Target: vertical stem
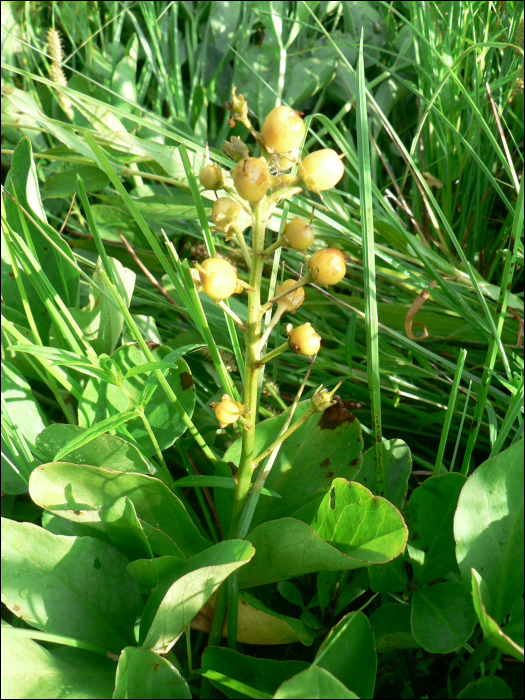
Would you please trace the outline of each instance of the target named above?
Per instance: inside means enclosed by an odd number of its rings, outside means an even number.
[[[251,485],[257,415],[258,379],[261,368],[256,365],[260,355],[260,346],[262,315],[260,294],[263,265],[261,254],[263,254],[266,223],[267,203],[264,198],[253,211],[252,254],[252,264],[250,272],[250,285],[253,291],[248,294],[248,307],[245,334],[246,354],[243,402],[252,424],[242,430],[242,449],[238,471],[228,538],[234,538],[242,512],[250,491]],[[229,626],[228,643],[231,649],[236,647],[238,596],[238,587],[235,580],[230,583],[226,580],[219,588],[209,640],[209,646],[220,643],[222,627],[227,605]]]
[[[254,291],[248,294],[248,307],[245,337],[246,350],[245,365],[244,403],[252,424],[249,428],[243,431],[241,456],[237,476],[237,482],[234,497],[232,515],[228,537],[234,537],[243,508],[249,494],[251,484],[257,414],[257,395],[258,377],[260,369],[257,365],[260,352],[261,323],[262,319],[260,294],[263,263],[261,256],[264,249],[264,243],[266,219],[266,211],[265,200],[261,200],[254,211],[254,221],[252,239],[252,266],[250,274],[250,285]]]

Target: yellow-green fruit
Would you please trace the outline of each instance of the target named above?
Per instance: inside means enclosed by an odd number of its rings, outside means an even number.
[[[247,158],[240,161],[231,173],[236,190],[241,197],[249,202],[257,202],[263,198],[266,194],[271,185],[271,175],[265,161],[255,158]]]
[[[288,334],[288,344],[291,350],[296,353],[307,356],[312,356],[318,353],[321,342],[321,338],[315,331],[309,323],[307,323],[291,330]]]
[[[304,122],[297,112],[285,106],[281,106],[274,109],[267,115],[262,128],[262,135],[265,146],[269,151],[279,153],[287,153],[301,146],[305,133],[306,129]]]
[[[285,310],[294,313],[296,309],[300,307],[303,302],[305,297],[305,293],[303,288],[299,287],[287,294],[277,301],[277,305],[285,308]],[[292,278],[284,281],[281,285],[276,285],[276,296],[279,296],[296,283]]]
[[[221,301],[228,298],[235,292],[237,285],[237,273],[234,267],[228,261],[218,258],[208,258],[200,265],[199,272],[201,283],[205,294],[215,301]]]
[[[313,244],[314,240],[314,233],[312,227],[303,220],[297,217],[296,217],[286,225],[283,233],[283,238],[287,246],[299,251],[305,250]]]
[[[226,178],[225,177],[225,172],[216,164],[205,166],[199,173],[199,181],[204,188],[208,190],[216,190],[220,189],[224,186]]]
[[[344,167],[337,153],[331,149],[322,149],[307,156],[299,165],[299,174],[304,183],[305,187],[310,191],[319,192],[328,190],[334,187],[341,179],[344,173]]]
[[[219,402],[213,405],[213,410],[218,421],[221,426],[232,424],[238,420],[240,416],[244,414],[245,410],[243,405],[230,399],[223,399]]]
[[[325,248],[315,252],[308,261],[308,269],[315,282],[321,285],[330,286],[337,284],[343,279],[346,273],[346,261],[342,252],[336,249],[330,248]]]

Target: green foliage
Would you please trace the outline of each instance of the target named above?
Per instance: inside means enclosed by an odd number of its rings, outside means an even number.
[[[523,159],[523,11],[519,3],[255,2],[244,3],[3,3],[2,8],[2,626],[2,684],[4,697],[285,698],[421,697],[510,698],[520,695],[514,664],[523,661]],[[301,114],[307,134],[291,165],[322,148],[343,155],[344,176],[333,189],[320,193],[280,180],[257,205],[240,199],[230,177],[238,137],[251,158],[267,157],[272,175],[281,179],[282,154],[273,155],[258,133],[268,112],[283,104]],[[299,278],[311,254],[330,246],[344,255],[347,275],[328,291],[304,278],[305,300],[287,317],[271,311],[276,284]],[[231,262],[245,291],[217,305],[196,287],[190,266],[214,255]],[[314,240],[309,253],[281,246],[284,224],[296,216],[312,225]],[[221,229],[211,211],[217,195],[235,198],[248,224]],[[316,360],[289,351],[287,323],[323,339]],[[238,421],[219,428],[211,407],[225,394],[244,408]],[[226,190],[201,190],[198,172],[211,161],[224,171]],[[319,412],[319,385],[335,389],[334,406]],[[270,339],[265,349],[256,346],[265,328]]]

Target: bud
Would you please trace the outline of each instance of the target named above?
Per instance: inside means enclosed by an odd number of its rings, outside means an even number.
[[[337,390],[341,386],[342,382],[339,382],[334,389],[330,392],[321,385],[313,395],[311,400],[312,404],[316,411],[323,412],[335,404],[336,400],[334,399],[334,395]]]
[[[237,162],[244,159],[249,157],[249,149],[240,138],[236,136],[232,136],[230,139],[230,142],[226,141],[224,142],[222,147],[224,152],[234,161]]]

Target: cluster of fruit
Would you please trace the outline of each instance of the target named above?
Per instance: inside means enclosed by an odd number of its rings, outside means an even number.
[[[212,214],[215,229],[229,236],[237,236],[240,244],[244,244],[243,231],[254,223],[253,213],[272,189],[272,195],[299,192],[301,187],[317,194],[333,188],[343,176],[344,168],[340,156],[331,149],[318,150],[298,161],[299,152],[306,133],[305,123],[297,112],[285,106],[277,107],[269,113],[263,124],[261,133],[253,131],[247,117],[247,106],[243,97],[233,94],[233,117],[248,126],[261,149],[261,158],[249,157],[247,147],[234,136],[224,149],[237,163],[230,173],[234,188],[229,187],[226,172],[216,164],[208,164],[199,174],[200,184],[207,190],[224,190],[231,196],[218,198],[213,205]],[[316,250],[306,261],[308,273],[297,281],[289,279],[276,288],[276,295],[269,305],[277,304],[276,319],[286,312],[294,313],[304,300],[304,284],[313,283],[326,287],[335,285],[343,279],[346,271],[345,256],[333,247]],[[219,304],[248,285],[239,281],[236,270],[228,261],[218,258],[209,258],[196,268],[195,276],[205,294]],[[311,224],[297,217],[289,221],[275,243],[262,254],[268,256],[279,247],[284,246],[303,253],[314,244],[314,234]],[[320,349],[321,339],[310,323],[295,327],[287,325],[288,346],[293,352],[307,356],[315,356]],[[235,422],[243,416],[244,407],[225,395],[221,401],[212,405],[221,427]],[[296,163],[298,167],[298,175],[286,174]]]

